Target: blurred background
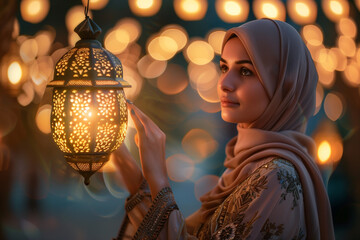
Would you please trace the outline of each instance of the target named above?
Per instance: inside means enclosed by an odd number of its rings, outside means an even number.
[[[222,40],[226,30],[251,20],[264,17],[286,21],[298,30],[313,56],[319,75],[319,80],[316,91],[316,111],[308,126],[307,133],[314,138],[317,145],[316,161],[320,168],[329,194],[337,239],[360,239],[360,233],[360,110],[360,50],[358,30],[360,22],[360,0],[290,0],[286,1],[274,0],[249,1],[245,0],[121,0],[90,0],[90,16],[103,30],[98,39],[104,46],[121,60],[124,68],[124,77],[133,87],[125,90],[126,96],[154,120],[167,135],[166,163],[171,184],[178,204],[185,217],[200,207],[199,197],[213,187],[223,170],[224,148],[228,140],[236,134],[235,126],[221,121],[219,100],[216,93],[216,85],[219,74],[218,62]],[[91,178],[91,184],[85,187],[82,177],[67,165],[62,154],[52,139],[50,131],[50,107],[45,88],[47,83],[52,80],[55,64],[80,39],[73,30],[84,18],[84,0],[0,0],[0,136],[0,239],[109,239],[116,236],[124,214],[124,201],[128,195],[112,160]],[[138,160],[133,124],[130,120],[125,143],[134,156]]]

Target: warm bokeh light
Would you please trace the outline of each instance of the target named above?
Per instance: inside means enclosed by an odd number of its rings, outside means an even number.
[[[35,96],[35,91],[31,82],[28,81],[23,84],[21,90],[23,91],[17,96],[17,100],[20,105],[24,107],[25,107],[30,104],[33,100]]]
[[[329,170],[333,171],[341,158],[343,154],[343,141],[336,126],[333,122],[327,120],[320,123],[319,127],[315,131],[313,138],[316,144],[317,148],[317,156],[316,160],[319,165],[327,165],[333,167]]]
[[[131,88],[124,88],[124,91],[127,99],[134,101],[138,96],[141,91],[143,84],[143,80],[139,74],[135,70],[130,67],[126,66],[123,62],[123,73],[124,71],[123,79],[127,79],[126,80],[131,86]]]
[[[128,32],[126,30],[120,29],[111,29],[107,34],[104,41],[104,47],[108,50],[114,54],[119,54],[123,52],[126,48],[128,45],[130,41],[130,37]]]
[[[299,16],[300,15],[302,17],[308,17],[310,14],[310,10],[309,6],[305,3],[301,2],[297,2],[296,4],[295,2],[295,9]]]
[[[34,38],[36,41],[38,46],[42,46],[38,48],[38,56],[42,56],[47,55],[55,38],[55,31],[40,31],[39,34],[38,32]]]
[[[9,66],[7,71],[7,75],[10,83],[14,85],[18,84],[20,81],[22,77],[22,69],[20,63],[17,61],[13,61]]]
[[[34,60],[38,54],[38,50],[39,48],[36,40],[32,39],[27,39],[21,44],[20,49],[20,55],[22,59],[25,63],[28,63]]]
[[[177,15],[180,18],[187,21],[195,21],[203,19],[207,11],[208,4],[207,0],[174,0],[174,8]]]
[[[196,90],[200,89],[202,91],[207,91],[214,87],[216,87],[218,80],[219,76],[218,69],[215,64],[216,63],[210,62],[208,64],[204,65],[198,65],[191,63],[188,66],[188,72],[190,79],[191,86]]]
[[[327,88],[331,88],[332,87],[334,83],[335,77],[334,71],[329,71],[323,68],[324,67],[320,64],[316,64],[316,68],[318,73],[318,79],[321,84],[325,87]]]
[[[217,151],[218,145],[217,141],[206,131],[202,129],[195,128],[186,133],[182,140],[182,146],[184,150],[193,160],[194,161],[198,163],[202,161],[206,158],[210,156]]]
[[[146,16],[146,17],[155,15],[160,9],[162,2],[161,0],[129,0],[128,2],[131,10],[135,15],[142,16]]]
[[[346,67],[344,71],[345,82],[350,86],[355,87],[359,87],[360,85],[360,68],[359,64],[354,61],[351,61]]]
[[[182,66],[175,64],[169,64],[166,69],[164,73],[160,76],[158,77],[157,82],[157,86],[159,90],[168,95],[172,95],[177,94],[183,91],[187,86],[189,81],[186,72],[183,68]]]
[[[301,25],[308,24],[315,22],[317,15],[317,7],[316,3],[312,0],[287,0],[287,5],[288,13],[291,19],[296,23]]]
[[[163,74],[167,66],[167,61],[159,61],[154,59],[148,55],[145,55],[139,60],[137,64],[137,68],[139,72],[143,77],[148,78],[156,78]]]
[[[179,51],[183,49],[187,43],[188,41],[188,35],[185,29],[179,25],[178,25],[172,24],[174,25],[168,25],[163,28],[160,35],[163,36],[168,37],[172,39],[176,42],[177,46],[177,51]]]
[[[324,69],[330,72],[334,71],[338,64],[337,60],[338,61],[336,53],[333,51],[328,50],[330,49],[323,48],[325,49],[321,49],[319,52],[318,58],[316,60]]]
[[[307,25],[303,27],[301,32],[304,39],[307,43],[314,46],[318,46],[322,44],[323,42],[323,33],[321,29],[318,26],[314,25]]]
[[[344,71],[347,65],[347,57],[341,52],[339,48],[332,48],[329,50],[329,54],[335,56],[337,64],[336,65],[335,70],[340,71]]]
[[[114,28],[114,30],[119,30],[126,31],[129,37],[129,43],[133,43],[134,42],[140,37],[142,29],[140,24],[136,19],[130,18],[122,18],[124,19],[119,20]]]
[[[324,92],[323,88],[319,82],[317,83],[316,92],[316,109],[315,107],[314,115],[316,115],[319,111],[321,107],[324,96]]]
[[[65,21],[67,28],[70,33],[74,31],[75,27],[85,19],[84,8],[85,7],[81,5],[77,5],[68,10],[68,11],[66,14]],[[92,17],[92,13],[89,9],[88,15],[91,19]]]
[[[38,23],[42,21],[47,15],[49,11],[50,5],[49,0],[22,0],[20,4],[20,10],[22,18],[26,21],[32,23]]]
[[[249,5],[248,1],[244,0],[217,0],[215,4],[215,8],[218,16],[225,22],[232,23],[237,23],[246,21],[248,17],[249,11]]]
[[[360,9],[360,0],[356,0],[354,1],[356,5],[356,6],[358,9],[359,11]]]
[[[356,24],[353,19],[347,18],[341,18],[337,25],[337,29],[339,33],[345,36],[353,38],[356,37],[357,32],[357,28]]]
[[[51,105],[47,104],[42,106],[41,106],[38,111],[35,118],[36,124],[40,131],[46,134],[47,134],[51,133],[50,118],[51,120]]]
[[[279,0],[255,0],[253,3],[253,10],[255,15],[257,19],[264,18],[276,19],[277,20],[285,21],[286,13],[284,3]]]
[[[177,42],[173,39],[167,36],[156,36],[152,40],[151,39],[147,45],[147,50],[150,56],[155,59],[161,61],[165,61],[171,59],[176,53],[178,49],[178,47]]]
[[[324,45],[322,44],[318,46],[310,45],[312,44],[307,43],[306,45],[308,49],[309,50],[313,60],[317,62],[319,58],[320,54],[321,53],[323,49],[325,49]]]
[[[335,121],[341,117],[344,109],[343,102],[339,94],[340,93],[330,93],[325,97],[324,104],[324,109],[325,113],[330,120]]]
[[[20,27],[19,22],[15,17],[13,30],[12,34],[12,38],[15,39],[19,36],[20,31]]]
[[[41,56],[36,59],[29,67],[29,73],[30,77],[35,84],[39,85],[47,83],[51,78],[52,80],[53,74],[54,64],[52,58],[49,56]]]
[[[215,175],[206,175],[202,177],[195,182],[194,190],[196,199],[200,201],[200,197],[211,190],[212,189],[216,186],[219,180],[219,177]]]
[[[89,8],[91,9],[98,10],[102,9],[108,4],[109,0],[82,0],[83,5],[86,6],[88,1],[90,1],[89,4]]]
[[[221,54],[223,40],[226,32],[223,30],[213,30],[208,34],[207,39],[208,43],[211,45],[214,50],[215,53],[217,54]]]
[[[347,0],[322,0],[322,8],[326,16],[326,17],[335,22],[339,21],[341,18],[348,17],[349,13],[349,4]]]
[[[166,165],[167,171],[169,178],[173,181],[179,182],[183,182],[191,178],[194,172],[194,163],[190,158],[183,154],[174,154],[166,159]]]
[[[210,44],[202,40],[193,40],[186,49],[185,51],[185,55],[189,61],[198,65],[204,65],[210,62],[214,57],[214,51]]]
[[[318,154],[317,154],[319,159],[321,163],[325,163],[330,158],[331,154],[331,147],[328,141],[322,141],[319,146],[318,149]]]
[[[211,103],[216,103],[220,102],[220,100],[217,93],[217,84],[212,84],[211,87],[209,87],[206,89],[199,87],[198,86],[197,91],[200,97],[204,100]],[[216,81],[218,78],[219,77],[216,77]],[[213,82],[215,82],[214,80]]]
[[[70,47],[74,47],[77,41],[81,40],[80,39],[79,35],[75,32],[72,31],[68,33],[68,43]]]
[[[338,39],[337,44],[338,42],[338,46],[342,53],[346,56],[351,57],[355,56],[356,50],[356,45],[354,39],[351,38],[346,36],[340,36]]]

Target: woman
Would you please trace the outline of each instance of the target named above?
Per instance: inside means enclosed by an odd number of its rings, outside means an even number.
[[[117,163],[131,195],[126,204],[127,215],[119,234],[119,239],[133,238],[138,239],[230,239],[334,239],[334,235],[329,201],[318,169],[313,160],[314,142],[304,134],[308,119],[313,115],[315,104],[315,90],[318,76],[310,54],[296,30],[286,23],[262,18],[229,30],[225,35],[220,63],[222,73],[218,83],[218,93],[221,100],[221,116],[227,122],[237,123],[238,135],[227,143],[225,164],[226,169],[216,186],[201,198],[202,207],[184,221],[169,187],[165,164],[165,135],[151,120],[132,104],[128,103],[139,137],[138,144],[142,167],[143,177],[124,145],[117,153]]]

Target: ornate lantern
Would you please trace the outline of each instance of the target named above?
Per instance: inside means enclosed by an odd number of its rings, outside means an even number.
[[[123,78],[122,64],[117,57],[102,47],[100,43],[95,39],[101,32],[101,28],[86,15],[86,19],[76,27],[75,31],[81,38],[72,49],[62,56],[55,66],[54,78],[46,87],[53,87],[52,98],[51,127],[53,139],[64,154],[69,165],[83,176],[86,186],[90,182],[89,178],[109,160],[109,154],[120,146],[124,140],[127,128],[127,112],[126,99],[122,88],[131,86]]]

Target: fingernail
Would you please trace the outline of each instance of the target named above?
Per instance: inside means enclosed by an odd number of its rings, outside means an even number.
[[[134,104],[128,99],[126,99],[127,103],[132,104]]]
[[[135,113],[133,109],[131,109],[130,113],[131,111],[131,115],[132,113],[134,116]]]

